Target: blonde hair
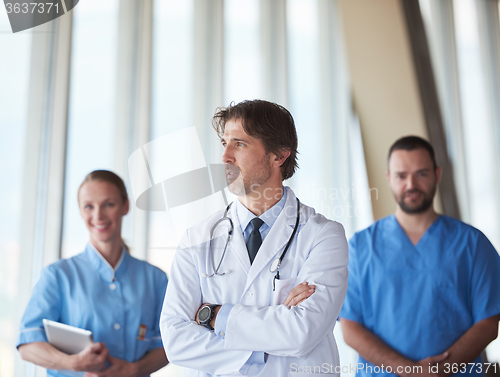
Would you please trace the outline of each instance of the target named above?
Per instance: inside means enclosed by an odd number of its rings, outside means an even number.
[[[128,201],[128,197],[127,190],[123,181],[119,176],[112,172],[107,170],[95,170],[88,174],[84,179],[79,187],[77,194],[77,198],[79,202],[79,194],[81,189],[86,183],[94,181],[99,181],[111,183],[113,185],[118,189],[123,205]],[[127,252],[130,253],[129,247],[122,238],[122,242]]]

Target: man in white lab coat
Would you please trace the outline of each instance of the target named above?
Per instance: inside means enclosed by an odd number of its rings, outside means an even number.
[[[269,101],[247,101],[218,110],[212,121],[224,147],[223,160],[229,190],[239,198],[228,207],[226,219],[217,224],[225,215],[221,210],[185,232],[174,259],[160,322],[162,338],[169,360],[188,369],[187,376],[239,376],[243,375],[275,377],[320,375],[339,376],[339,360],[333,329],[347,290],[347,244],[342,225],[328,219],[298,201],[291,189],[282,185],[282,181],[291,177],[297,168],[297,137],[293,118],[285,108]],[[276,271],[281,256],[281,264]]]

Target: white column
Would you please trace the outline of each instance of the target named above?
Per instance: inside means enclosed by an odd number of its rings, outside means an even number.
[[[493,185],[491,189],[495,191],[495,203],[491,203],[493,213],[497,214],[496,218],[497,224],[500,223],[500,190],[497,188],[500,187],[500,98],[500,30],[499,9],[500,5],[498,1],[488,0],[476,0],[477,18],[479,29],[479,38],[481,50],[481,55],[482,65],[484,72],[484,81],[486,93],[488,114],[488,134],[492,136],[491,140],[483,140],[487,147],[492,151],[494,157],[493,161],[488,161],[488,166],[490,171],[493,176]],[[491,240],[496,245],[500,244],[500,236],[497,232],[496,236]]]
[[[192,115],[193,126],[195,126],[200,140],[207,163],[218,163],[220,159],[220,144],[211,126],[211,120],[217,107],[228,106],[223,101],[223,72],[224,50],[223,46],[224,6],[223,0],[194,0],[194,13],[193,70],[193,107],[194,111]]]
[[[469,195],[467,181],[467,172],[465,159],[466,155],[463,138],[463,131],[462,114],[459,85],[459,77],[456,46],[454,18],[453,11],[453,0],[443,0],[439,1],[427,0],[421,0],[423,16],[426,7],[429,11],[429,18],[425,18],[428,38],[439,98],[446,134],[447,147],[452,162],[454,179],[459,203],[461,220],[470,222]]]
[[[275,102],[285,107],[288,107],[288,90],[287,41],[286,18],[286,0],[260,0],[260,40],[263,58],[262,65],[262,77],[263,99]]]
[[[33,29],[29,98],[26,134],[24,164],[22,217],[20,248],[20,266],[18,288],[18,304],[16,310],[16,318],[21,318],[34,285],[38,279],[42,268],[60,258],[66,146],[70,60],[71,49],[72,11],[57,19]],[[26,363],[16,357],[16,375],[26,375]],[[36,369],[31,366],[28,370],[28,375],[34,375]],[[37,374],[45,375],[45,370],[38,368]]]
[[[345,62],[344,48],[341,37],[340,19],[338,9],[339,3],[335,0],[318,0],[318,12],[320,67],[320,93],[319,98],[321,102],[321,138],[320,142],[322,154],[321,163],[324,180],[323,187],[330,189],[342,190],[347,200],[325,200],[326,205],[340,209],[334,212],[339,214],[341,207],[343,215],[342,224],[347,228],[353,227],[348,213],[353,209],[348,207],[351,199],[351,177],[349,173],[349,146],[348,127],[350,119],[349,84]]]
[[[141,259],[146,259],[147,253],[147,231],[148,219],[147,212],[136,208],[129,185],[128,160],[133,151],[150,141],[151,114],[151,93],[153,0],[121,0],[119,14],[119,29],[117,79],[117,93],[115,135],[116,135],[114,171],[123,178],[129,190],[129,198],[131,202],[130,211],[125,219],[122,234],[123,238],[130,248],[133,255]]]

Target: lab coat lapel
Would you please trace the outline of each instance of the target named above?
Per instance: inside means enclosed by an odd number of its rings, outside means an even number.
[[[273,226],[266,237],[259,250],[254,261],[249,270],[245,292],[249,287],[253,281],[264,269],[268,269],[268,264],[282,253],[287,242],[292,234],[296,219],[296,198],[292,191],[288,189],[287,194],[287,199],[284,207]]]
[[[233,233],[230,241],[228,246],[231,252],[234,253],[246,274],[248,275],[251,266],[249,258],[247,249],[244,240],[236,210],[236,203],[232,203],[230,210],[230,217],[233,222]]]

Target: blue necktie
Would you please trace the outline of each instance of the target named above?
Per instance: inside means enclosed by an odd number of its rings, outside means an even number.
[[[253,229],[250,234],[246,244],[248,251],[250,259],[250,263],[252,264],[259,249],[262,243],[262,238],[259,229],[264,223],[262,219],[255,218],[250,221],[252,225]]]

